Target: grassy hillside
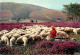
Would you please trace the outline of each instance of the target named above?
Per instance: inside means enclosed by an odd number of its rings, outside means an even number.
[[[21,21],[25,22],[23,21],[27,22],[27,20],[35,20],[40,21],[38,20],[42,21],[46,21],[50,22],[55,21],[53,22],[58,21],[63,21],[61,22],[65,21],[66,15],[65,17],[65,13],[64,15],[61,11],[53,10],[41,7],[36,5],[28,4],[12,3],[0,3],[1,4],[0,9],[1,7],[0,12],[0,21],[2,19],[8,21],[10,21],[11,20],[12,22],[12,18],[21,18]],[[4,22],[4,21],[3,20],[3,22]],[[13,22],[14,22],[14,21],[13,20]]]

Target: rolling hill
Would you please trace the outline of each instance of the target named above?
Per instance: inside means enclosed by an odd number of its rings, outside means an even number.
[[[30,20],[38,21],[41,22],[41,21],[44,22],[64,22],[66,17],[66,15],[60,11],[54,10],[49,9],[35,5],[30,4],[16,3],[11,3],[7,2],[5,3],[0,3],[0,21],[6,22],[10,22],[8,21],[12,22],[16,21],[14,20],[20,19],[20,22],[30,22]]]

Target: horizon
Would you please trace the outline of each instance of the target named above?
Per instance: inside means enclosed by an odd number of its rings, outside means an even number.
[[[37,0],[26,0],[28,1],[24,0],[19,0],[21,1],[15,0],[0,0],[0,3],[7,2],[19,3],[30,4],[39,6],[50,9],[55,10],[61,10],[59,11],[63,10],[64,6],[63,8],[63,5],[67,5],[71,3],[76,3],[80,4],[80,1],[78,0],[74,1],[76,0],[67,0],[69,1],[65,0],[67,1],[63,0],[46,0],[40,1],[42,0],[35,1]],[[55,1],[55,2],[54,3],[54,1]]]

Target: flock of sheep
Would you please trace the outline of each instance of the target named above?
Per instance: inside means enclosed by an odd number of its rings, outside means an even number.
[[[51,27],[48,27],[44,25],[35,25],[31,26],[24,26],[21,28],[20,29],[16,28],[15,28],[11,30],[4,30],[0,31],[0,42],[4,41],[6,44],[7,45],[13,46],[13,43],[16,43],[16,45],[18,41],[22,41],[24,44],[22,45],[26,46],[27,43],[29,39],[30,39],[34,40],[38,38],[43,39],[49,40],[51,38],[49,36],[51,29],[52,31]],[[79,34],[77,33],[80,29],[80,28],[64,27],[55,27],[55,28],[57,32],[56,37],[58,35],[62,35],[66,37],[69,37],[69,33],[72,32],[76,34]]]

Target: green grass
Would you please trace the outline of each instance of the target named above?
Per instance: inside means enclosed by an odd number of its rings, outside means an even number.
[[[25,47],[22,45],[14,45],[13,47],[16,52],[21,55],[32,55],[32,51],[35,49],[33,45],[26,45]]]
[[[79,40],[80,40],[80,34],[76,34],[72,33],[70,34],[70,38],[75,38]]]

